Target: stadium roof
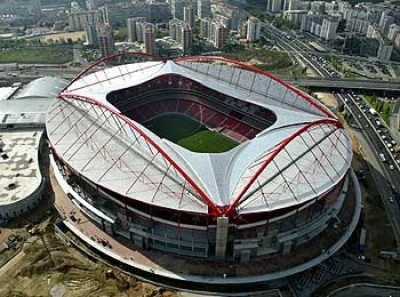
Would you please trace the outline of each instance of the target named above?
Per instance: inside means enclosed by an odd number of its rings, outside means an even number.
[[[268,74],[249,65],[216,57],[191,57],[169,61],[153,61],[120,65],[102,69],[98,67],[104,60],[92,66],[69,84],[50,108],[47,121],[48,136],[57,154],[73,168],[88,179],[124,196],[162,207],[193,212],[228,215],[269,211],[303,203],[323,195],[342,179],[349,168],[352,156],[351,144],[344,129],[330,111],[314,99]],[[277,115],[277,121],[254,138],[225,153],[197,153],[189,151],[165,139],[159,137],[141,125],[124,116],[106,100],[106,96],[112,91],[134,86],[166,74],[176,74],[198,82],[207,87],[240,99],[272,110]],[[89,69],[99,69],[91,74]]]

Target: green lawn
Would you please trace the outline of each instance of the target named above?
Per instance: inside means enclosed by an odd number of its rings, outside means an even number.
[[[63,64],[69,62],[71,62],[73,57],[72,53],[72,49],[66,48],[57,47],[43,46],[44,47],[26,48],[21,48],[13,49],[11,48],[7,50],[0,51],[0,63],[18,63],[22,64],[26,63],[43,64]]]
[[[162,138],[167,139],[193,152],[210,153],[218,153],[227,151],[238,145],[238,143],[225,136],[210,130],[205,126],[200,123],[185,116],[177,114],[167,114],[146,122],[144,125],[153,132]]]

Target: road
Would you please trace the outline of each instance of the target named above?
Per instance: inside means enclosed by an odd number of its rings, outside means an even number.
[[[354,80],[327,78],[322,79],[312,78],[302,78],[297,80],[289,79],[285,79],[288,83],[296,86],[315,87],[335,88],[340,89],[368,89],[372,90],[395,91],[400,91],[400,82],[386,81],[364,80]]]
[[[83,57],[80,49],[74,48],[73,51],[73,61],[76,63],[78,63],[82,65],[89,65],[91,64],[87,62]]]
[[[343,288],[341,288],[329,294],[327,297],[400,297],[400,287],[371,284],[366,283],[364,284],[353,284]]]
[[[400,193],[400,169],[398,165],[394,160],[393,155],[384,143],[381,136],[378,132],[379,129],[382,135],[383,128],[377,128],[375,122],[376,117],[367,112],[363,111],[353,95],[346,93],[336,94],[341,99],[343,103],[353,116],[355,122],[360,128],[360,133],[355,133],[355,136],[368,163],[372,175],[375,180],[377,189],[380,194],[392,225],[397,242],[397,247],[400,252],[400,211],[398,198],[393,192]],[[384,154],[386,162],[382,162],[379,158],[379,154]],[[383,123],[382,119],[379,120]],[[385,133],[391,133],[389,131]]]
[[[264,33],[271,39],[275,40],[279,42],[279,46],[285,50],[283,51],[295,52],[297,57],[305,62],[305,64],[316,72],[320,76],[324,78],[330,78],[331,76],[329,72],[317,62],[311,59],[311,57],[308,53],[308,49],[301,47],[293,42],[293,41],[288,39],[283,32],[267,23],[263,23],[263,29]]]

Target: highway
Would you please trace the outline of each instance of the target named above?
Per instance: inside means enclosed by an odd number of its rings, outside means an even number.
[[[387,81],[365,80],[334,79],[332,78],[327,79],[307,78],[296,79],[298,80],[290,79],[285,79],[288,83],[300,87],[300,86],[307,87],[335,88],[340,89],[367,89],[371,90],[394,91],[400,91],[400,81]]]
[[[342,101],[346,108],[353,115],[355,123],[360,127],[360,133],[355,133],[355,136],[368,163],[371,174],[375,180],[376,186],[382,198],[387,213],[392,225],[397,242],[397,248],[400,252],[400,211],[398,197],[396,197],[395,192],[400,193],[400,169],[398,165],[394,160],[392,154],[383,141],[381,136],[384,132],[385,128],[377,128],[374,119],[382,120],[370,114],[365,106],[365,102],[357,103],[361,100],[357,100],[356,97],[348,93],[336,94]],[[381,153],[385,155],[386,162],[383,162],[378,158]],[[368,112],[363,111],[363,107]],[[378,132],[380,129],[380,135]]]
[[[264,34],[265,33],[273,39],[279,42],[279,46],[285,50],[283,51],[295,52],[298,57],[305,62],[305,64],[316,72],[320,76],[324,78],[330,78],[331,74],[323,67],[315,61],[311,59],[310,55],[307,53],[309,49],[300,47],[292,41],[285,37],[284,32],[283,32],[267,23],[263,23]]]

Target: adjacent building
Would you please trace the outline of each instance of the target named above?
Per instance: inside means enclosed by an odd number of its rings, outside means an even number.
[[[184,0],[171,0],[170,3],[172,17],[175,18],[182,20],[184,19],[184,9],[186,5],[186,1]]]
[[[86,44],[95,48],[98,48],[98,38],[96,26],[95,24],[86,24],[85,28],[86,38]]]
[[[247,25],[247,40],[250,42],[256,42],[260,39],[261,23],[258,19],[254,17],[250,17],[248,20]]]
[[[322,40],[328,41],[332,40],[336,38],[336,33],[338,26],[339,23],[337,19],[335,18],[329,17],[323,19],[322,22],[320,35],[319,35]]]
[[[146,19],[143,17],[137,17],[135,18],[129,18],[127,21],[127,27],[128,41],[133,42],[143,42],[144,40],[144,35],[143,33],[146,22]]]
[[[156,33],[154,25],[150,23],[146,23],[148,24],[145,24],[144,37],[144,52],[148,54],[155,54],[155,33]]]
[[[169,37],[174,40],[178,43],[182,45],[183,53],[185,55],[190,55],[192,51],[193,34],[192,29],[189,23],[176,19],[174,19],[169,22]]]
[[[166,3],[158,3],[134,1],[132,2],[124,2],[118,3],[108,4],[100,8],[102,21],[111,25],[111,26],[115,26],[127,23],[128,18],[140,17],[144,17],[147,22],[155,23],[164,22],[171,18],[171,13],[170,6]],[[183,17],[183,9],[182,11],[182,19]]]
[[[193,34],[191,26],[187,23],[185,23],[183,27],[183,55],[186,56],[190,56],[192,52]]]
[[[273,13],[278,13],[282,11],[283,7],[283,0],[267,0],[267,10]]]
[[[89,11],[75,11],[68,15],[68,21],[69,27],[71,31],[84,31],[86,27],[87,24],[96,24],[99,20],[99,14],[97,10],[91,10]]]
[[[218,22],[217,21],[210,18],[202,18],[200,21],[200,37],[205,39],[211,42],[215,47],[220,49],[225,44],[227,37],[228,30],[227,29],[222,23]]]
[[[198,0],[197,7],[197,14],[198,18],[207,18],[211,17],[211,4],[210,0]]]
[[[309,10],[286,10],[284,14],[285,18],[292,23],[295,28],[300,28],[303,18],[303,16],[307,15],[308,11]]]
[[[194,28],[194,12],[193,8],[191,4],[189,5],[188,3],[188,5],[184,7],[184,21],[189,24],[191,28]]]
[[[102,57],[106,57],[114,53],[114,41],[112,28],[109,24],[103,23],[98,23],[96,26],[96,31],[98,39],[98,44],[100,51]]]

